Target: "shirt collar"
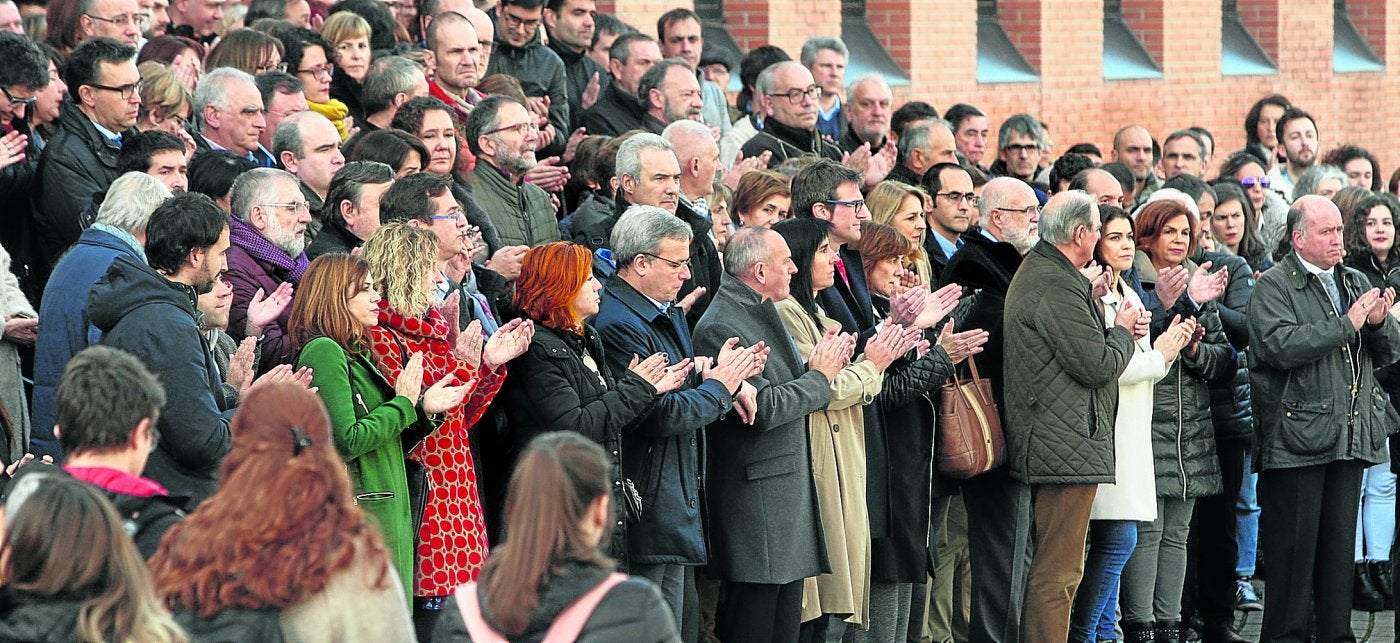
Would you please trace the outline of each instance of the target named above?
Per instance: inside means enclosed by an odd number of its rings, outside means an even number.
[[[831,110],[824,110],[821,108],[819,102],[817,106],[820,118],[828,121],[835,117],[836,113],[842,109],[842,102],[840,97],[838,94]]]
[[[1315,275],[1324,274],[1332,274],[1332,270],[1323,269],[1307,261],[1299,254],[1295,252],[1295,256],[1304,269],[1310,274]]]
[[[945,257],[951,258],[958,249],[958,244],[955,242],[950,242],[941,235],[931,229],[930,228],[929,233],[936,241],[943,252]]]
[[[991,241],[996,242],[1000,242],[1000,240],[998,239],[984,228],[980,229],[981,234]]]
[[[100,134],[109,141],[113,141],[119,144],[121,135],[110,130],[97,123],[95,120],[89,119]]]

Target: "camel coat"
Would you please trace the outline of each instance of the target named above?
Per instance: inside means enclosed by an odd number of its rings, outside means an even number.
[[[812,620],[824,614],[848,614],[847,622],[864,625],[869,619],[871,540],[868,511],[866,504],[866,461],[863,406],[873,402],[883,383],[883,374],[869,361],[857,359],[840,372],[830,384],[832,400],[828,406],[809,415],[807,425],[819,511],[832,572],[804,579],[801,621]],[[776,308],[804,360],[808,359],[815,345],[826,329],[839,328],[839,323],[821,315],[822,330],[792,297],[775,303]]]

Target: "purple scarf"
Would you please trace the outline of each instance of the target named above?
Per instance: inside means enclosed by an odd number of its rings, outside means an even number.
[[[308,266],[308,260],[304,252],[293,259],[283,250],[275,245],[256,229],[237,217],[231,217],[230,230],[230,242],[246,251],[250,256],[280,269],[289,271],[291,283],[298,284]]]

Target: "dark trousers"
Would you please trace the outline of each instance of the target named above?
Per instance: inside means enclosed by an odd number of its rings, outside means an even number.
[[[665,600],[672,611],[683,643],[695,643],[698,639],[700,626],[699,601],[696,582],[695,567],[675,564],[640,564],[634,563],[629,567],[632,575],[646,578],[658,586]]]
[[[1225,494],[1197,498],[1188,547],[1188,571],[1186,595],[1183,601],[1183,621],[1190,612],[1198,613],[1209,626],[1233,622],[1234,614],[1236,569],[1238,556],[1236,503],[1245,472],[1245,461],[1249,445],[1247,440],[1216,440]]]
[[[802,594],[802,579],[780,585],[726,582],[722,599],[717,612],[716,636],[726,643],[796,643],[799,635]]]
[[[962,490],[968,516],[969,557],[972,571],[972,596],[969,641],[973,643],[1018,643],[1022,637],[1022,618],[1029,579],[1032,521],[1030,487],[1013,480],[1004,467],[962,482]]]
[[[1350,624],[1352,597],[1354,545],[1360,486],[1364,463],[1348,460],[1306,467],[1267,470],[1259,474],[1258,495],[1261,510],[1260,543],[1268,563],[1268,584],[1285,590],[1268,592],[1260,639],[1272,642],[1309,641],[1310,621],[1314,621],[1318,643],[1355,640]]]

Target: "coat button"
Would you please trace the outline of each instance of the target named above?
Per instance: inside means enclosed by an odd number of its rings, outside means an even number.
[[[697,501],[695,499],[691,499],[690,501],[689,499],[689,506],[694,509],[697,505]]]
[[[621,482],[619,481],[614,481],[614,485],[616,486],[620,486]]]
[[[839,432],[840,428],[839,424],[833,424],[832,427],[833,432]]]
[[[697,444],[697,438],[693,436],[692,436],[689,441],[691,446],[696,446]]]
[[[619,456],[619,452],[616,450],[614,450],[610,453],[614,456]]]

